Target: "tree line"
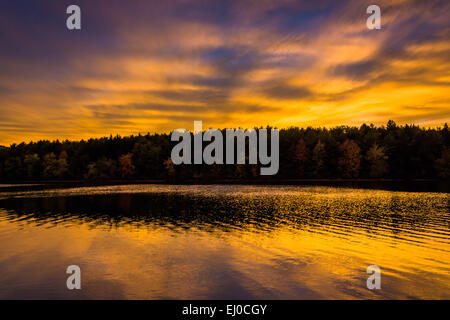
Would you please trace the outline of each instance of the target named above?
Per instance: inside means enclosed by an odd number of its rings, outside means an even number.
[[[292,127],[280,130],[279,136],[280,156],[280,167],[277,175],[260,177],[258,165],[243,164],[225,165],[174,165],[170,157],[171,151],[176,142],[171,142],[169,134],[134,135],[125,137],[115,136],[77,141],[50,141],[44,140],[36,142],[13,144],[8,147],[0,147],[0,181],[81,180],[93,181],[106,180],[133,180],[137,179],[160,180],[170,182],[197,181],[209,182],[229,180],[231,181],[263,179],[267,182],[286,179],[354,179],[363,178],[386,179],[450,179],[450,136],[447,124],[438,128],[424,128],[414,125],[397,126],[391,119],[386,126],[362,125],[358,127],[341,126],[332,128],[304,128]]]

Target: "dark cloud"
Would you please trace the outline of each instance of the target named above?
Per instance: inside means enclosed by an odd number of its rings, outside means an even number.
[[[183,90],[152,90],[146,92],[154,96],[164,98],[168,100],[179,101],[188,101],[191,103],[201,103],[205,104],[218,103],[224,103],[227,99],[228,96],[224,90],[193,90],[185,89]]]
[[[386,37],[373,55],[366,60],[350,63],[336,65],[330,69],[330,74],[340,76],[344,76],[354,80],[377,80],[374,78],[396,80],[398,69],[390,67],[390,63],[395,60],[406,61],[413,61],[420,58],[430,57],[437,58],[436,54],[428,52],[424,53],[413,53],[407,50],[416,45],[431,44],[438,43],[450,37],[450,24],[442,25],[442,20],[435,18],[450,14],[450,4],[443,1],[412,1],[402,6],[397,5],[391,6],[389,4],[384,12],[395,14],[396,18],[391,21],[384,26],[388,32]],[[447,62],[450,56],[448,51],[444,51],[440,57],[443,63]],[[365,31],[366,34],[371,31]]]
[[[310,32],[314,32],[314,29],[318,28],[323,21],[325,19],[335,10],[340,7],[345,7],[347,1],[290,1],[292,2],[282,3],[278,6],[271,8],[265,12],[258,22],[261,25],[269,25],[281,33],[290,33],[295,32],[300,34]]]
[[[383,61],[379,61],[376,57],[371,59],[354,63],[339,65],[332,69],[332,73],[339,76],[343,75],[351,79],[360,80],[369,79],[374,71],[383,67]]]
[[[131,104],[117,105],[105,105],[107,104],[88,105],[84,107],[98,114],[103,110],[111,110],[111,109],[119,111],[118,116],[122,116],[123,111],[130,110],[160,111],[172,112],[176,112],[183,111],[181,112],[198,111],[206,111],[207,107],[203,106],[190,106],[186,104],[174,104],[148,103],[129,103]]]
[[[293,86],[288,84],[280,83],[278,84],[274,84],[263,89],[262,92],[267,96],[274,99],[285,100],[299,100],[312,97],[313,93],[307,87]]]

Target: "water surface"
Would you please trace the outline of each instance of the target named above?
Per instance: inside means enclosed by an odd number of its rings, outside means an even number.
[[[407,192],[313,186],[220,186],[121,185],[115,186],[23,190],[0,188],[0,299],[8,299],[311,299],[450,299],[450,224],[449,193]],[[66,267],[75,264],[82,269],[82,289],[69,291],[66,287]],[[367,267],[374,264],[381,268],[382,289],[371,291],[366,288]]]

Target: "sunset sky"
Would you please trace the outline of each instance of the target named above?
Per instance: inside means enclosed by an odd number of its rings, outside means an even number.
[[[77,0],[33,1],[3,1],[0,5],[0,145],[43,139],[68,139],[75,140],[119,134],[124,135],[151,132],[169,132],[178,128],[193,129],[193,120],[203,120],[203,128],[247,127],[271,125],[276,127],[355,125],[364,123],[385,124],[390,118],[401,124],[412,123],[424,126],[438,126],[450,121],[450,1],[323,1],[247,0],[227,1],[212,0],[198,1],[112,1],[87,1]],[[66,28],[66,7],[72,4],[80,5],[82,14],[82,31],[71,31]],[[377,3],[382,9],[382,30],[368,30],[366,26],[366,7]]]

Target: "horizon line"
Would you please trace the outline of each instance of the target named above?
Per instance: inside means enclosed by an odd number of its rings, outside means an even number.
[[[399,124],[392,120],[388,120],[385,125],[376,125],[372,123],[368,124],[364,122],[360,125],[344,125],[322,126],[295,126],[293,125],[280,128],[268,125],[248,127],[244,128],[239,126],[234,128],[209,128],[201,131],[203,132],[210,129],[222,130],[231,129],[243,129],[243,130],[268,128],[281,130],[298,129],[311,129],[315,130],[320,129],[326,129],[330,130],[340,128],[360,128],[365,125],[365,126],[378,129],[386,128],[390,121],[392,121],[396,127],[416,127],[423,130],[442,129],[448,127],[448,123],[444,121],[443,125],[425,126],[418,124],[411,123]],[[156,135],[169,135],[176,130],[183,129],[181,128],[177,128],[170,131],[156,132],[147,131],[145,134],[144,132],[132,133],[126,135],[114,134],[110,133],[109,135],[93,136],[88,138],[72,139],[65,138],[61,139],[57,138],[52,140],[48,139],[44,139],[24,141],[10,143],[9,146],[0,144],[0,147],[9,148],[14,145],[27,144],[42,142],[48,142],[52,143],[59,142],[75,142],[88,141],[92,139],[97,139],[98,140],[106,138],[117,137],[122,138],[143,136]],[[183,128],[191,133],[195,132],[190,130]]]

